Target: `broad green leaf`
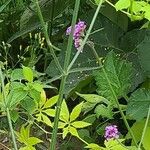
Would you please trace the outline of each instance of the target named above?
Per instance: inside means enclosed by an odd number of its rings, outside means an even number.
[[[96,103],[96,104],[101,102],[105,102],[106,104],[110,102],[106,101],[108,100],[103,97],[95,94],[83,94],[77,93],[77,95],[78,95],[88,102],[92,103]]]
[[[108,140],[107,142],[106,139],[104,143],[107,149],[118,150],[129,150],[121,143],[125,140],[120,139],[116,140],[111,139],[113,140]]]
[[[43,88],[43,87],[42,83],[36,82],[35,81],[32,85],[35,90],[39,92],[42,92]]]
[[[11,74],[11,81],[17,80],[21,80],[25,78],[23,74],[23,70],[21,69],[14,69]]]
[[[111,51],[107,56],[104,62],[104,64],[103,68],[98,71],[95,71],[94,75],[98,89],[97,90],[98,94],[104,97],[109,100],[109,101],[114,102],[114,94],[118,97],[116,98],[119,98],[127,94],[131,85],[132,69],[133,69],[131,63],[128,62],[124,60],[122,60],[118,57],[117,57],[115,53]],[[113,88],[113,91],[112,90]],[[113,92],[114,91],[114,93]]]
[[[28,145],[31,145],[32,146],[37,144],[43,142],[43,141],[35,137],[29,137],[27,141]]]
[[[129,0],[119,0],[115,5],[115,7],[117,11],[120,10],[129,8],[131,4],[131,1]]]
[[[134,123],[132,127],[131,128],[132,131],[137,142],[139,142],[141,139],[142,135],[146,120],[145,119]],[[149,121],[148,126],[146,130],[146,133],[150,133],[150,123]],[[128,133],[126,136],[126,139],[132,139],[132,138],[129,132]],[[144,138],[143,143],[146,142],[147,142],[147,138]],[[132,141],[132,145],[134,145],[133,139]]]
[[[69,132],[74,136],[79,137],[78,133],[76,129],[77,128],[71,127],[69,127]]]
[[[60,116],[60,120],[65,121],[63,122],[68,122],[69,120],[69,112],[68,107],[64,99],[61,106]]]
[[[55,95],[57,96],[54,96],[46,101],[46,102],[43,108],[48,108],[54,106],[57,102],[59,95]]]
[[[84,128],[91,125],[92,124],[82,121],[76,121],[70,124],[72,125],[72,126],[76,128]]]
[[[132,94],[130,98],[129,97],[129,101],[127,107],[127,114],[134,119],[138,120],[142,120],[143,118],[147,116],[148,111],[150,104],[150,90],[144,89],[139,89],[137,90],[133,93]]]
[[[142,144],[143,142],[143,148],[144,146],[145,150],[149,150],[150,148],[150,127],[147,128],[147,132],[145,132],[145,134]]]
[[[12,110],[14,111],[11,111],[10,116],[11,114],[11,118],[14,123],[18,120],[19,116],[19,114],[16,110]]]
[[[46,124],[51,127],[52,127],[52,124],[50,120],[46,115],[42,114],[41,116],[42,118],[42,122]]]
[[[142,67],[146,75],[148,75],[150,78],[150,64],[149,66],[150,62],[150,58],[149,60],[150,56],[150,50],[149,52],[150,41],[150,37],[149,39],[150,35],[150,32],[145,32],[147,33],[145,37],[142,42],[141,42],[137,48],[139,60]]]
[[[24,89],[14,89],[16,90],[11,90],[11,91],[7,97],[6,99],[7,107],[12,108],[14,108],[17,104],[21,103],[19,102],[21,101],[26,97],[28,92],[23,90]]]
[[[30,114],[33,114],[36,109],[37,111],[38,105],[37,101],[28,96],[26,96],[25,99],[23,99],[20,103],[23,108]]]
[[[94,111],[96,113],[97,117],[101,117],[99,116],[105,117],[110,119],[114,118],[113,117],[112,109],[109,107],[104,106],[106,105],[101,104],[97,106],[96,107]]]
[[[45,109],[47,110],[43,110],[41,111],[51,117],[55,117],[55,109]]]
[[[69,127],[65,127],[67,128],[63,128],[63,139],[66,137],[69,132]]]
[[[28,67],[23,66],[23,74],[26,80],[30,82],[33,82],[33,71]]]
[[[83,102],[81,102],[81,103],[74,107],[70,115],[70,122],[71,122],[77,119],[79,116],[80,115],[83,104]]]

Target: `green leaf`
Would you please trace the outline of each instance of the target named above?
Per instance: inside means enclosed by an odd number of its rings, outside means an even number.
[[[42,122],[46,124],[51,127],[52,127],[52,124],[50,120],[46,115],[42,114],[41,116],[42,118]]]
[[[115,53],[111,51],[107,56],[104,62],[104,67],[98,71],[95,71],[94,75],[98,89],[97,90],[98,94],[104,97],[109,100],[109,101],[114,102],[114,94],[118,97],[119,98],[127,94],[131,85],[132,70],[132,66],[131,63],[128,62],[117,57]],[[112,88],[113,90],[112,92]]]
[[[11,74],[11,81],[20,80],[21,80],[25,78],[23,74],[23,70],[21,69],[14,69]]]
[[[32,146],[37,144],[43,142],[43,141],[35,137],[29,137],[27,141],[28,145]]]
[[[134,123],[132,127],[131,128],[132,131],[137,142],[139,142],[141,139],[142,135],[146,120],[145,119]],[[146,130],[146,133],[150,133],[150,123],[148,123],[148,126]],[[128,133],[126,136],[126,139],[132,139],[132,138],[129,132]],[[147,142],[147,138],[144,137],[143,142],[144,143],[146,139]],[[134,145],[133,139],[132,141],[132,145]]]
[[[106,104],[110,102],[106,101],[108,100],[103,97],[95,94],[83,94],[77,93],[77,95],[78,95],[88,102],[98,104],[96,103],[105,102]]]
[[[59,129],[63,129],[67,124],[63,122],[59,121],[58,126]]]
[[[42,83],[36,82],[35,81],[32,85],[35,90],[39,92],[42,92],[43,88],[43,87]]]
[[[88,144],[85,148],[87,148],[93,150],[103,150],[105,148],[102,148],[98,145],[94,143],[92,143]]]
[[[150,37],[149,39],[150,35],[150,31],[149,33],[148,31],[143,41],[141,42],[137,48],[139,60],[142,67],[146,75],[148,75],[150,78],[150,64],[149,66],[150,62],[150,58],[149,60],[150,56],[150,50],[149,52],[150,41]]]
[[[131,4],[131,1],[129,0],[119,0],[115,5],[115,7],[117,11],[120,10],[129,8]]]
[[[19,117],[19,113],[15,110],[12,110],[14,111],[10,111],[12,112],[10,113],[12,121],[15,123]]]
[[[23,74],[26,80],[30,82],[33,82],[33,71],[28,67],[23,66]]]
[[[94,111],[96,113],[97,117],[101,117],[99,116],[105,117],[110,119],[114,118],[113,117],[112,109],[110,107],[106,107],[106,106],[102,104],[97,106],[96,107]]]
[[[127,114],[134,119],[138,120],[142,120],[143,118],[147,116],[148,111],[150,104],[150,90],[144,89],[139,89],[137,90],[133,93],[132,94],[130,98],[129,97],[129,101],[127,107]]]
[[[51,117],[55,117],[55,109],[45,109],[47,110],[43,110],[41,111]]]
[[[148,5],[143,8],[145,12],[144,17],[150,21],[150,4]]]
[[[61,106],[60,116],[60,120],[65,121],[63,122],[68,122],[69,120],[69,111],[66,103],[64,99]]]
[[[150,147],[150,141],[149,143],[150,135],[150,127],[148,127],[146,131],[148,132],[145,132],[145,134],[142,144],[143,142],[143,148],[144,146],[145,150],[148,150]]]
[[[69,132],[69,127],[65,127],[67,128],[63,128],[63,139],[66,137]]]
[[[73,120],[77,120],[75,119],[78,118],[81,112],[82,106],[83,106],[83,102],[81,102],[81,103],[76,106],[75,106],[70,115],[70,122],[75,121]]]
[[[70,124],[72,125],[72,126],[76,128],[84,128],[91,125],[92,124],[82,121],[76,121]]]
[[[76,129],[77,128],[71,127],[69,127],[69,132],[74,136],[79,137],[78,133]]]
[[[11,1],[12,0],[3,1],[6,2],[4,4],[0,6],[0,13],[2,13],[2,12],[8,5]]]
[[[49,108],[55,105],[57,102],[59,95],[55,95],[57,96],[54,96],[46,101],[46,103],[45,103],[43,108]]]

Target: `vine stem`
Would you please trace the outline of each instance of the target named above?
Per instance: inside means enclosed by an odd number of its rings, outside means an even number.
[[[105,67],[102,67],[102,70],[104,74],[109,86],[115,100],[115,102],[118,108],[124,122],[126,127],[128,130],[133,140],[135,145],[137,146],[135,147],[138,147],[135,137],[131,129],[125,116],[122,110],[118,101],[118,99],[114,91],[112,86],[111,85],[110,81],[104,68]],[[95,56],[100,66],[104,66],[102,64],[101,59],[98,54],[94,47],[94,43],[92,44],[88,44],[91,49],[92,49]]]
[[[10,114],[9,108],[7,108],[6,99],[6,95],[5,91],[4,80],[1,68],[0,66],[0,75],[2,88],[4,103],[5,107],[6,111],[5,109],[7,116],[7,118],[9,126],[11,132],[12,142],[13,140],[13,145],[15,150],[18,150],[15,136],[13,128],[11,119]]]
[[[53,45],[52,44],[49,37],[46,25],[44,21],[42,13],[39,5],[39,1],[38,0],[34,0],[37,10],[37,11],[41,25],[43,29],[43,33],[44,33],[47,44],[49,48],[51,54],[54,60],[56,65],[60,72],[60,73],[64,73],[63,72],[62,66],[61,66],[59,61],[54,51],[54,49],[58,49]]]
[[[148,124],[150,117],[150,105],[149,108],[146,121],[145,124],[142,134],[142,136],[140,142],[138,146],[138,150],[141,150],[141,146],[146,132],[147,126],[148,128]]]

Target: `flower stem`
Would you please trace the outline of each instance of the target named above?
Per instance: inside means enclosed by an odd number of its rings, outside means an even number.
[[[102,70],[104,74],[109,86],[113,96],[115,100],[115,102],[119,110],[121,115],[126,127],[128,130],[133,140],[135,145],[137,146],[135,147],[138,147],[135,137],[130,127],[124,114],[122,110],[118,101],[118,99],[114,91],[112,85],[111,87],[111,83],[106,72],[105,68],[103,66],[102,69]],[[102,64],[101,60],[97,52],[94,47],[94,43],[91,47],[91,45],[89,45],[93,51],[94,54],[100,66],[102,66]]]
[[[0,75],[2,88],[3,94],[4,103],[5,107],[6,111],[5,109],[7,116],[8,122],[11,133],[12,141],[13,141],[13,145],[15,150],[18,150],[16,142],[16,140],[13,128],[11,119],[10,114],[9,108],[7,108],[6,99],[6,95],[5,91],[4,80],[1,68],[0,66]]]
[[[43,27],[43,32],[45,36],[46,41],[49,48],[51,54],[54,60],[56,65],[58,68],[61,74],[62,72],[63,74],[63,71],[62,66],[61,66],[59,61],[54,51],[54,49],[58,49],[54,46],[53,46],[50,40],[47,29],[46,25],[43,18],[41,10],[39,5],[39,1],[38,0],[34,0],[37,10],[37,14],[38,12],[39,19],[41,23],[42,29]]]

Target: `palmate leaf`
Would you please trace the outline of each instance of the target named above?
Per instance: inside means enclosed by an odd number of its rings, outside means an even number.
[[[114,100],[114,94],[118,97],[119,98],[127,94],[128,91],[131,85],[132,69],[132,64],[124,60],[119,59],[114,52],[109,52],[104,62],[104,67],[98,71],[96,71],[95,70],[94,75],[96,82],[98,88],[97,89],[98,94],[104,97],[113,102]],[[113,90],[114,92],[113,94]]]
[[[127,106],[127,114],[132,117],[134,118],[132,119],[141,120],[145,117],[147,116],[148,111],[150,104],[150,90],[144,89],[139,89],[137,90],[133,93],[132,94],[129,100],[129,102]]]

